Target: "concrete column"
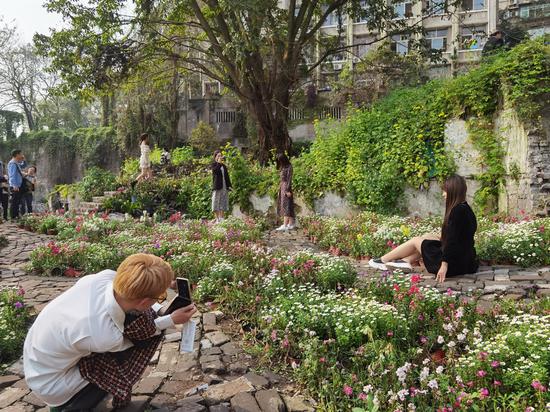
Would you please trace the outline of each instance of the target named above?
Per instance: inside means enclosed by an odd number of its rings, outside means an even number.
[[[497,0],[486,0],[487,4],[486,5],[487,9],[488,23],[488,32],[487,34],[489,35],[495,31],[497,27],[499,8],[499,1]]]

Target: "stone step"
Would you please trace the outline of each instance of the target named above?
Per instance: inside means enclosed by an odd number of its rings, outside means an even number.
[[[94,203],[98,203],[101,204],[106,198],[103,196],[95,196],[91,198]]]
[[[101,204],[97,202],[80,202],[79,207],[75,209],[81,211],[88,211],[95,210],[100,208]]]
[[[113,197],[118,194],[118,191],[107,191],[105,192],[104,193],[104,198],[109,198]]]

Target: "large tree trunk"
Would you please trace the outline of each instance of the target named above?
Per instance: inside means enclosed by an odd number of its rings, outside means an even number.
[[[103,95],[101,99],[102,111],[102,126],[104,127],[109,126],[110,118],[110,99],[109,95]]]
[[[260,98],[249,103],[248,107],[250,114],[257,124],[258,132],[258,150],[257,157],[260,163],[266,165],[273,155],[279,153],[290,153],[292,142],[289,135],[288,128],[288,115],[289,93],[283,93],[277,98],[264,99]]]
[[[36,127],[33,114],[31,109],[26,105],[24,103],[23,107],[28,126],[30,131],[34,131]]]
[[[174,69],[171,87],[171,128],[170,133],[171,133],[169,145],[172,149],[176,146],[178,138],[179,112],[178,113],[179,97],[179,73],[177,69],[176,62],[174,62]]]

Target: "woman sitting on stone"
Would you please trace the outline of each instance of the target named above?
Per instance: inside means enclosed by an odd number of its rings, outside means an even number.
[[[474,235],[477,229],[477,221],[474,213],[466,201],[467,186],[464,178],[455,174],[445,181],[443,189],[443,196],[446,201],[446,206],[441,235],[431,234],[412,238],[380,258],[369,261],[369,266],[382,270],[389,268],[398,268],[407,271],[412,271],[412,265],[422,259],[428,273],[437,274],[436,279],[442,283],[447,276],[454,276],[477,272],[478,264],[474,243]]]

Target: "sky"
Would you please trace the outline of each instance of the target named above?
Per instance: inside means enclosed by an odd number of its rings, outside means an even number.
[[[4,23],[11,25],[13,20],[17,26],[19,34],[24,42],[31,42],[33,35],[37,32],[43,34],[49,34],[49,27],[58,27],[62,22],[60,15],[49,13],[43,6],[45,0],[0,0],[0,14],[4,19]]]

